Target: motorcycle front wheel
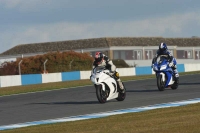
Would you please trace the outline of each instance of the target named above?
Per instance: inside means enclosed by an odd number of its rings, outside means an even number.
[[[97,85],[95,86],[96,90],[96,94],[97,98],[100,103],[105,103],[107,100],[107,96],[106,91],[103,91],[102,86],[103,85]]]
[[[162,75],[158,75],[157,78],[157,86],[159,91],[164,91],[165,87],[165,83],[162,79]]]

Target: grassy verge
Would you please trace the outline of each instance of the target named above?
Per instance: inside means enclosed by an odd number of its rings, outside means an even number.
[[[28,85],[22,86],[6,87],[0,88],[0,96],[7,95],[17,94],[21,93],[34,92],[38,91],[51,90],[63,88],[69,88],[78,86],[91,85],[92,85],[91,81],[89,80],[78,80],[76,81],[68,81],[62,82],[46,83],[42,84]],[[140,76],[133,76],[121,77],[121,79],[122,81],[137,80],[152,78],[155,78],[155,75],[142,75]],[[200,73],[200,71],[196,71],[194,72],[180,73],[180,75],[195,74],[196,74]]]
[[[85,120],[70,122],[61,123],[45,125],[36,126],[28,127],[17,129],[12,130],[2,131],[2,133],[199,133],[200,131],[199,125],[200,121],[200,103],[196,104],[178,107],[174,107],[162,109],[158,109],[144,112],[135,113],[131,113],[120,115],[112,116],[104,118]]]

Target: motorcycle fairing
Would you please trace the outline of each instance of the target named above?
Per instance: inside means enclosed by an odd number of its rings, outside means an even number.
[[[172,68],[168,66],[169,62],[165,59],[167,58],[161,57],[159,61],[155,63],[154,70],[158,76],[158,74],[162,75],[162,80],[165,81],[165,87],[169,87],[168,86],[173,84],[174,83],[173,76],[173,72]]]
[[[94,74],[93,72],[91,79],[91,81],[96,85],[100,85],[102,86],[102,90],[105,91],[106,89],[106,87],[107,85],[110,90],[109,96],[108,96],[107,100],[110,100],[118,97],[118,93],[117,88],[118,87],[117,83],[115,79],[109,75],[105,73],[105,70],[103,73],[103,70],[99,70],[95,72],[94,71],[93,69]]]

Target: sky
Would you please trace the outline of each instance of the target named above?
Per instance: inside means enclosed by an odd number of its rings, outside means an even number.
[[[20,44],[48,42],[72,40],[107,37],[164,37],[168,38],[200,36],[200,0],[0,0],[0,53],[1,53]]]

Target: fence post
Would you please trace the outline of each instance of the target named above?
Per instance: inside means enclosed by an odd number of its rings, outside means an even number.
[[[46,65],[45,65],[48,60],[47,58],[44,63],[44,73],[46,73]]]
[[[69,68],[70,66],[70,71],[71,69],[71,65],[74,60],[70,61]]]
[[[18,65],[19,71],[19,75],[21,75],[21,71],[20,64],[21,64],[23,60],[21,60]]]

